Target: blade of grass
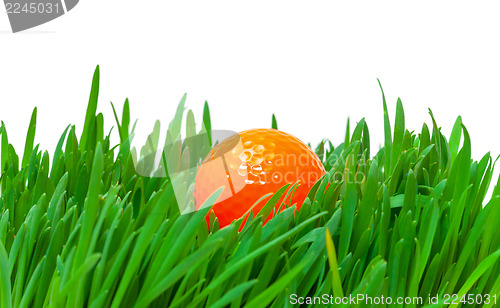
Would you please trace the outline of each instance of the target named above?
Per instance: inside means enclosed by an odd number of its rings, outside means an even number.
[[[384,166],[384,170],[385,178],[387,179],[391,173],[391,159],[390,155],[392,152],[392,145],[391,128],[389,119],[387,106],[384,92],[381,84],[379,79],[377,79],[380,88],[382,93],[383,102],[384,118],[384,137],[385,135],[384,153],[385,161]]]
[[[255,279],[245,282],[240,284],[232,289],[228,292],[223,295],[219,300],[211,305],[211,307],[216,308],[221,308],[225,307],[230,304],[236,299],[256,284],[259,282]]]
[[[310,259],[304,259],[304,260],[280,278],[273,284],[263,292],[248,302],[244,307],[255,307],[260,306],[264,307],[271,303],[281,292],[287,288],[285,287],[291,283],[291,282],[302,270],[310,261]]]
[[[0,288],[0,300],[1,306],[7,308],[12,307],[11,291],[11,287],[10,274],[8,262],[8,256],[4,246],[0,240],[0,279],[1,283]]]
[[[33,110],[29,126],[25,143],[24,153],[23,155],[21,167],[22,167],[26,166],[29,162],[33,149],[35,136],[36,126],[37,110],[36,106]]]
[[[457,293],[459,298],[465,296],[470,289],[475,283],[487,270],[493,266],[500,256],[500,249],[490,255],[481,262],[474,270],[471,274],[467,280]],[[450,305],[450,308],[457,307],[459,303]]]
[[[328,257],[329,264],[330,266],[330,270],[332,274],[332,281],[333,295],[337,297],[344,297],[340,275],[338,270],[337,255],[336,257],[335,247],[329,231],[327,227],[326,232],[326,241]]]
[[[278,127],[276,117],[274,113],[272,115],[272,128],[274,129],[278,129]]]
[[[91,131],[94,125],[96,110],[97,112],[97,106],[99,91],[100,75],[100,71],[99,66],[97,66],[94,73],[92,83],[90,95],[86,113],[84,125],[81,136],[80,141],[80,150],[88,149],[88,145]]]
[[[392,148],[390,153],[391,157],[391,172],[392,172],[400,156],[402,149],[403,138],[405,131],[405,119],[404,112],[401,100],[398,97],[396,111],[396,115],[394,127],[394,134]]]
[[[451,163],[452,165],[457,155],[459,146],[460,144],[462,128],[462,120],[461,116],[458,116],[452,130],[449,141],[449,145],[451,158]]]

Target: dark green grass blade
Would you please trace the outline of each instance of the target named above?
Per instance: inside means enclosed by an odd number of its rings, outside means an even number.
[[[212,128],[210,114],[209,106],[207,101],[205,101],[203,113],[203,125],[208,135],[209,145],[212,146]]]
[[[274,113],[272,115],[272,128],[274,129],[278,129],[278,127],[276,117]]]

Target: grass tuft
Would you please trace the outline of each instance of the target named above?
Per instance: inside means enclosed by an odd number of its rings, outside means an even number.
[[[137,149],[130,147],[135,125],[131,126],[130,103],[125,100],[121,120],[112,103],[117,129],[105,136],[103,116],[97,110],[100,74],[98,66],[94,75],[82,135],[77,139],[74,126],[68,126],[63,132],[52,157],[34,145],[37,109],[33,110],[22,158],[9,142],[5,125],[1,124],[0,169],[0,307],[191,307],[288,306],[293,293],[301,297],[342,296],[361,294],[374,297],[421,297],[423,302],[404,305],[411,308],[429,305],[429,298],[441,295],[441,302],[429,306],[448,306],[442,299],[443,294],[458,294],[459,300],[482,297],[483,302],[455,302],[450,306],[493,307],[500,292],[500,187],[497,183],[490,200],[485,199],[492,178],[495,162],[488,152],[479,162],[472,159],[470,135],[458,116],[449,139],[443,135],[431,110],[429,127],[425,122],[419,134],[407,130],[402,102],[398,98],[393,130],[383,90],[382,103],[385,136],[384,147],[371,155],[368,125],[363,118],[356,125],[348,120],[345,138],[339,145],[325,138],[315,149],[328,172],[311,190],[300,211],[282,201],[282,212],[271,211],[279,200],[288,200],[296,185],[286,186],[273,195],[260,198],[267,203],[258,214],[247,216],[220,230],[213,214],[208,222],[203,218],[218,195],[211,196],[201,211],[180,215],[169,174],[160,179],[138,175],[133,165],[143,154],[161,150],[159,122],[149,136],[147,148]],[[180,139],[182,123],[186,120],[186,134],[190,137],[200,134],[210,135],[212,126],[208,104],[204,104],[201,132],[196,132],[194,112],[186,109],[184,95],[168,128],[165,145]],[[189,153],[178,148],[166,153],[162,160],[189,159]],[[118,134],[119,144],[111,144],[111,133]],[[261,222],[270,214],[275,215],[264,227]],[[272,127],[277,128],[276,116],[272,115]]]

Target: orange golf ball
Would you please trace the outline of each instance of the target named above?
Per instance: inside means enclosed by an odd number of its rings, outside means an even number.
[[[223,188],[222,192],[211,209],[218,219],[220,228],[229,225],[232,221],[240,218],[263,196],[269,193],[274,193],[287,183],[294,184],[297,180],[300,184],[293,194],[290,204],[296,203],[297,211],[302,204],[311,188],[321,176],[325,174],[325,170],[319,158],[307,145],[297,138],[287,133],[274,129],[251,129],[236,134],[226,139],[214,147],[199,168],[196,178],[194,194],[195,200],[195,208],[199,209],[212,194],[219,189]],[[252,209],[255,216],[264,205],[267,200],[263,200]],[[272,218],[272,213],[265,219],[265,223]],[[276,204],[275,210],[279,209],[281,201]]]

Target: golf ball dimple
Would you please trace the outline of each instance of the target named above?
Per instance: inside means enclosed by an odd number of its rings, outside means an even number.
[[[325,172],[323,165],[315,153],[304,143],[292,135],[273,129],[253,129],[242,132],[223,141],[215,147],[205,159],[198,171],[195,184],[195,196],[196,208],[199,209],[209,196],[223,186],[223,190],[212,209],[218,219],[220,228],[243,216],[264,194],[274,193],[287,183],[292,184],[298,181],[300,185],[294,192],[291,204],[297,204],[297,209],[299,209],[312,186]],[[263,206],[267,199],[255,206],[252,210],[255,215]],[[241,138],[236,146],[234,138]],[[281,199],[276,206],[277,211],[281,203]],[[264,223],[271,219],[271,214]]]

